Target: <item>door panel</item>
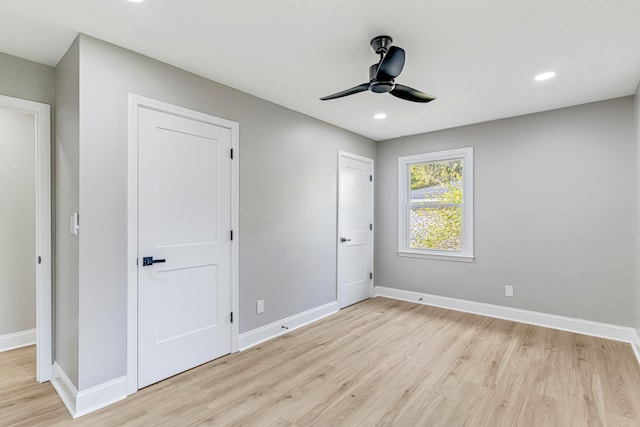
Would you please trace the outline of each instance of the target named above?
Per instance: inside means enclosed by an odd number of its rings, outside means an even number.
[[[370,178],[372,174],[372,159],[358,159],[342,154],[340,158],[339,181],[339,269],[338,277],[340,300],[340,306],[344,307],[371,297],[372,289],[372,280],[370,275],[373,271],[373,232],[371,228],[373,221],[372,201],[373,197],[373,184]]]
[[[218,275],[218,265],[210,265],[183,270],[162,271],[157,274],[155,315],[156,329],[156,341],[160,343],[187,335],[195,331],[200,331],[212,326],[217,326],[217,307],[211,303],[217,300]],[[187,312],[193,313],[189,316],[183,316]],[[174,291],[180,288],[180,292]]]
[[[231,349],[231,295],[230,272],[231,186],[230,157],[231,137],[229,129],[174,115],[145,108],[139,108],[139,204],[138,208],[139,260],[148,257],[164,261],[145,266],[139,261],[138,292],[138,388],[143,387],[229,353]]]
[[[218,143],[214,140],[200,136],[181,133],[164,129],[157,129],[157,171],[161,171],[156,175],[157,215],[157,234],[158,245],[163,246],[203,243],[210,243],[217,240],[217,169],[209,166],[217,164]],[[197,191],[201,186],[208,190],[202,193]]]

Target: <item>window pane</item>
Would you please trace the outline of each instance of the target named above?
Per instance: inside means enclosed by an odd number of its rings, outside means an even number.
[[[461,204],[463,199],[463,189],[462,185],[463,167],[463,159],[455,159],[449,160],[415,164],[410,165],[410,178],[411,182],[410,195],[411,202],[423,202],[450,203]]]
[[[425,207],[423,208],[412,208],[410,211],[410,248],[417,249],[427,249],[457,251],[462,251],[462,207]]]

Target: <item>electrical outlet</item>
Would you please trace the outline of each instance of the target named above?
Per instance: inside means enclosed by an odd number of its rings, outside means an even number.
[[[505,296],[509,297],[513,297],[513,295],[514,287],[511,285],[506,285],[505,288]]]
[[[260,314],[264,312],[264,300],[258,300],[256,306],[257,314]]]

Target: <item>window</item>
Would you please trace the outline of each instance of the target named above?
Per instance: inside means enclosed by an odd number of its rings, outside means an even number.
[[[398,255],[405,256],[464,261],[473,261],[473,147],[459,149],[401,157],[398,160],[398,178],[399,188]]]

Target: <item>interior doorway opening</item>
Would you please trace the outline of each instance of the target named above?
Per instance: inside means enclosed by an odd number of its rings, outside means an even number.
[[[51,218],[50,107],[44,104],[0,95],[0,174],[0,196],[4,201],[0,223],[0,262],[4,264],[0,270],[0,303],[7,306],[0,306],[0,351],[36,344],[36,376],[38,383],[51,380],[52,352],[52,299],[51,276]]]

